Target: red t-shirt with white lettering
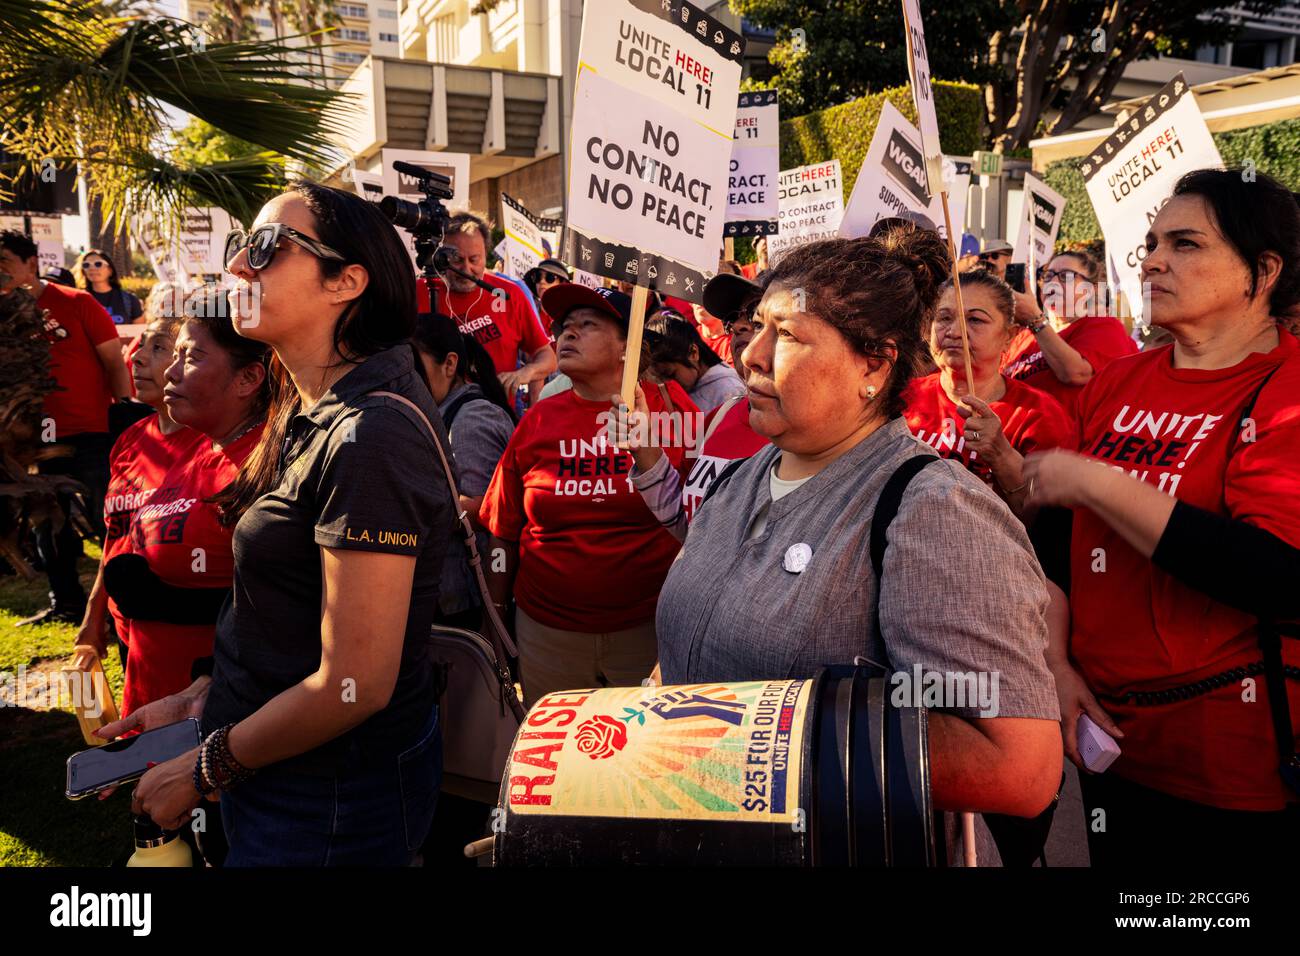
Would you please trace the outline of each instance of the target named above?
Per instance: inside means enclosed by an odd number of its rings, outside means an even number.
[[[230,588],[233,577],[232,527],[221,527],[215,504],[206,500],[231,483],[263,432],[260,424],[220,451],[213,450],[211,439],[204,435],[166,471],[148,502],[135,510],[122,551],[144,555],[150,567],[166,584],[187,588]],[[216,624],[182,625],[159,621],[132,620],[123,699],[124,716],[142,705],[188,688],[194,660],[212,655]]]
[[[442,279],[435,280],[439,312],[453,318],[462,333],[472,334],[491,356],[497,373],[512,372],[520,367],[519,352],[531,355],[551,343],[550,335],[543,327],[526,290],[506,279],[486,272],[482,278],[485,283],[505,293],[506,297],[478,288],[466,293],[448,292]],[[424,280],[419,279],[419,296],[422,306],[427,308],[428,298]]]
[[[1080,317],[1057,333],[1093,367],[1095,377],[1114,359],[1137,353],[1138,347],[1119,320],[1109,316]],[[1003,374],[1046,392],[1056,398],[1068,412],[1072,412],[1082,387],[1063,384],[1048,365],[1033,333],[1024,328],[1013,340],[1002,366]]]
[[[36,304],[44,312],[44,336],[50,344],[50,370],[59,387],[46,396],[44,414],[54,420],[57,437],[108,431],[108,408],[112,400],[107,374],[96,350],[100,344],[118,339],[117,327],[102,306],[87,292],[47,282]]]
[[[682,487],[682,503],[688,522],[693,518],[694,512],[720,473],[733,461],[749,458],[768,444],[769,440],[753,431],[749,424],[749,404],[747,399],[743,399],[728,408],[724,417],[701,447],[699,456],[691,462],[687,478]],[[701,434],[707,431],[724,406],[720,406],[708,413],[703,422]]]
[[[1174,369],[1171,345],[1116,361],[1085,387],[1078,404],[1082,452],[1105,461],[1188,504],[1260,527],[1300,547],[1300,345],[1284,331],[1278,349],[1251,355],[1235,366],[1218,370]],[[1215,601],[1161,571],[1092,513],[1079,507],[1074,515],[1071,562],[1071,654],[1091,689],[1106,695],[1159,690],[1193,682],[1260,660],[1254,616]],[[1280,810],[1288,794],[1280,778],[1264,679],[1257,677],[1256,699],[1243,701],[1244,689],[1240,681],[1180,703],[1142,707],[1100,700],[1124,732],[1121,755],[1109,772],[1180,798],[1230,809]],[[1241,412],[1266,375],[1274,369],[1246,428],[1239,427]],[[1300,666],[1300,642],[1283,639],[1284,660]],[[1288,680],[1291,713],[1300,717],[1300,684]]]
[[[933,447],[940,456],[961,461],[965,467],[992,487],[994,483],[991,467],[967,448],[964,434],[966,421],[943,389],[940,372],[912,381],[904,393],[904,416],[913,434]],[[1015,380],[1005,379],[1006,390],[1002,398],[988,403],[1001,422],[1003,432],[1011,446],[1022,455],[1059,447],[1073,448],[1076,443],[1074,425],[1066,412],[1052,396]]]
[[[479,514],[484,525],[495,537],[519,543],[519,562],[514,592],[517,603],[529,616],[547,626],[585,633],[602,633],[630,628],[653,620],[659,591],[680,545],[654,516],[628,478],[634,459],[607,442],[601,414],[612,410],[609,401],[585,401],[572,388],[536,404],[517,426],[489,484]],[[666,383],[675,410],[686,415],[698,411],[676,382]],[[642,382],[650,412],[666,410],[658,388]],[[685,450],[680,444],[665,449],[672,467],[681,467]]]
[[[128,533],[136,511],[148,503],[174,464],[187,458],[204,436],[189,428],[183,427],[169,434],[162,434],[156,414],[132,424],[117,439],[110,454],[108,488],[104,504],[106,532],[102,551],[104,563],[129,548]],[[111,596],[107,602],[120,640],[130,644],[129,621],[122,617]]]

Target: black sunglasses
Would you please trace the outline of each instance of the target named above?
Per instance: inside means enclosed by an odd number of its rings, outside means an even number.
[[[319,258],[344,261],[345,257],[328,246],[282,223],[277,222],[261,226],[248,233],[238,229],[233,230],[226,236],[223,260],[228,270],[241,250],[248,248],[248,267],[256,271],[266,268],[273,260],[281,238],[290,240]]]

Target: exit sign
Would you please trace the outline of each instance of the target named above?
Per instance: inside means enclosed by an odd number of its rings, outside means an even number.
[[[976,151],[973,157],[977,173],[982,176],[996,177],[1002,175],[1002,155],[997,153],[982,151]]]

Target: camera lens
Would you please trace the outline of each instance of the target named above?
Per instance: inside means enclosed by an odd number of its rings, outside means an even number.
[[[426,202],[411,202],[392,196],[384,196],[379,203],[381,212],[396,226],[414,231],[426,224],[431,224],[433,220],[433,213]]]

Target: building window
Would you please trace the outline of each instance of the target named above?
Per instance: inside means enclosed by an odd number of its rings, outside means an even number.
[[[378,40],[381,42],[389,42],[394,43],[398,42],[399,38],[398,34],[391,33],[379,32],[378,35]]]
[[[362,4],[339,4],[336,8],[338,13],[342,16],[358,18],[368,18],[368,12],[367,6]]]
[[[391,19],[395,20],[398,19],[398,14],[396,10],[387,8],[380,8],[377,12],[378,17],[382,19]]]
[[[260,27],[269,28],[273,27],[273,23],[271,19],[267,18],[257,17],[256,22]]]
[[[346,52],[335,52],[334,57],[339,63],[355,65],[361,63],[365,58],[365,54]]]
[[[361,42],[369,42],[369,34],[367,30],[345,28],[341,30],[342,39]]]

